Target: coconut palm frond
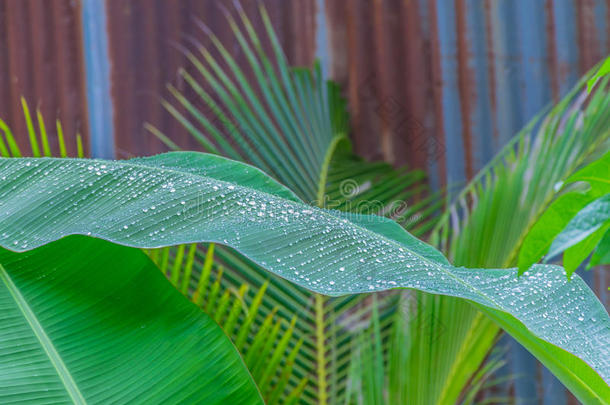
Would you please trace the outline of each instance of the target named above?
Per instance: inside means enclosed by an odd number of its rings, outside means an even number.
[[[227,20],[232,29],[240,51],[247,61],[247,68],[240,67],[234,57],[208,28],[199,23],[211,41],[211,50],[193,41],[195,51],[183,50],[191,65],[180,72],[188,91],[197,96],[193,100],[172,86],[168,88],[172,99],[164,102],[166,109],[198,141],[204,150],[247,162],[262,169],[297,193],[302,199],[315,205],[347,211],[367,212],[392,217],[402,222],[407,229],[417,229],[419,233],[425,233],[432,227],[431,214],[442,206],[439,196],[427,196],[423,172],[404,168],[396,169],[387,164],[366,162],[352,154],[347,136],[349,119],[345,103],[336,84],[324,80],[317,64],[313,69],[289,67],[265,9],[261,7],[259,14],[267,35],[260,36],[238,3],[236,17],[227,12]],[[371,315],[370,298],[355,296],[331,299],[302,289],[273,276],[229,249],[217,246],[215,260],[224,267],[223,280],[237,291],[241,285],[248,285],[250,291],[257,291],[268,282],[255,323],[260,326],[275,309],[276,316],[288,322],[296,315],[297,319],[289,346],[293,347],[302,340],[301,350],[294,357],[293,376],[287,384],[292,390],[302,390],[301,401],[308,403],[324,403],[340,401],[345,397],[352,343],[357,331],[369,324]],[[379,299],[380,314],[394,312],[396,299],[390,294]],[[147,127],[173,150],[180,147],[156,129]]]
[[[516,265],[519,250],[528,231],[557,196],[555,185],[565,180],[580,167],[593,160],[606,150],[610,141],[610,126],[608,80],[599,83],[594,92],[589,96],[584,89],[588,73],[560,103],[540,113],[463,189],[447,207],[432,233],[432,241],[449,256],[453,264],[468,267],[510,267]],[[454,402],[471,376],[481,365],[492,347],[499,330],[498,326],[471,306],[448,297],[437,297],[433,315],[444,327],[443,336],[434,342],[434,352],[444,354],[451,368],[436,368],[432,376],[425,376],[430,381],[439,381],[443,387],[441,401]]]

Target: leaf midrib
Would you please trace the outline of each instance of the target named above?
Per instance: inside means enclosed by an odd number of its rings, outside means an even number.
[[[318,181],[317,200],[318,208],[323,203],[324,197],[326,194],[326,187],[328,171],[335,151],[340,142],[347,139],[344,135],[340,134],[334,136],[329,145],[320,169],[319,177]]]
[[[10,293],[14,301],[33,332],[54,368],[63,384],[63,385],[74,404],[81,405],[86,405],[86,402],[71,374],[56,349],[51,340],[44,330],[38,319],[21,293],[8,274],[4,267],[0,263],[0,278]]]
[[[326,390],[327,385],[326,380],[326,367],[328,363],[326,360],[326,344],[325,346],[326,337],[324,321],[324,311],[325,301],[320,293],[314,293],[315,309],[315,341],[316,345],[317,373],[318,400],[321,405],[326,405],[328,396]],[[326,153],[321,166],[318,180],[317,199],[316,201],[319,208],[322,206],[326,192],[327,176],[331,161],[335,150],[340,141],[347,138],[341,135],[338,135],[333,138],[328,146]]]

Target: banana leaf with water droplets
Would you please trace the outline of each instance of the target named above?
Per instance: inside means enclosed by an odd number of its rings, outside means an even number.
[[[529,338],[529,345],[545,346],[547,355],[538,356],[582,400],[608,398],[610,375],[610,320],[604,308],[579,277],[567,282],[558,266],[538,265],[519,279],[514,269],[468,269],[451,266],[439,252],[410,235],[394,222],[385,218],[319,209],[279,195],[280,185],[269,181],[263,173],[248,165],[226,161],[232,173],[241,170],[248,175],[234,174],[240,182],[247,177],[247,184],[229,181],[230,177],[221,170],[223,158],[207,154],[177,152],[152,157],[121,161],[62,159],[0,159],[0,245],[16,251],[28,250],[71,234],[84,234],[131,246],[148,248],[211,240],[230,246],[272,272],[303,287],[327,295],[338,295],[377,291],[402,287],[463,298],[471,301],[511,333]],[[556,362],[548,353],[559,353],[570,359],[570,368]]]

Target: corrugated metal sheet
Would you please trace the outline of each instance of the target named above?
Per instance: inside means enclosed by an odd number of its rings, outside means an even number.
[[[434,160],[444,146],[439,129],[442,124],[442,111],[440,104],[440,69],[435,50],[439,44],[431,34],[437,24],[424,15],[429,10],[416,1],[405,2],[393,1],[352,1],[330,0],[326,3],[331,50],[331,76],[345,88],[350,107],[354,138],[358,152],[372,159],[384,158],[396,163],[408,162],[420,167],[426,166],[426,160]]]
[[[331,75],[344,86],[351,107],[357,151],[371,158],[383,158],[398,163],[408,163],[434,171],[442,183],[451,184],[470,177],[529,119],[547,103],[565,93],[579,76],[610,52],[610,0],[396,0],[354,1],[326,0],[332,64]]]
[[[374,160],[379,158],[429,169],[439,183],[455,183],[471,176],[534,112],[569,88],[577,77],[610,51],[610,0],[328,0],[317,2],[325,5],[331,76],[343,85],[350,104],[354,129],[353,136],[358,152]],[[150,122],[166,132],[176,133],[177,141],[185,147],[196,146],[160,106],[159,99],[167,95],[164,87],[169,81],[180,87],[176,69],[188,65],[179,47],[192,47],[193,42],[209,45],[209,41],[194,20],[205,22],[233,51],[238,52],[217,0],[106,0],[115,133],[119,156],[156,153],[165,148],[142,129],[142,122]],[[69,134],[86,130],[79,0],[3,0],[0,4],[0,113],[21,133],[23,128],[18,97],[22,94],[51,118],[59,113]],[[310,64],[315,55],[316,33],[316,1],[264,1],[290,60],[297,64]],[[249,15],[257,22],[256,1],[242,1]]]
[[[28,144],[24,119],[19,97],[24,96],[32,109],[38,106],[45,118],[47,131],[55,135],[55,119],[60,118],[63,124],[68,150],[72,155],[76,153],[75,134],[79,132],[84,134],[86,143],[87,119],[84,87],[83,52],[80,19],[80,7],[78,2],[69,0],[1,0],[0,5],[0,115],[14,131],[17,136],[19,145],[27,150]],[[53,135],[51,141],[51,148],[57,153],[58,149]]]
[[[142,127],[144,122],[149,122],[165,133],[174,134],[174,141],[184,147],[196,148],[197,144],[176,121],[161,107],[160,98],[168,96],[164,87],[170,82],[178,88],[189,93],[177,76],[178,68],[185,67],[193,76],[199,77],[180,48],[195,49],[195,44],[201,44],[212,49],[210,40],[197,25],[197,20],[207,25],[220,39],[240,62],[245,62],[245,57],[237,53],[239,49],[224,16],[221,2],[209,0],[157,1],[139,0],[108,0],[107,4],[112,90],[115,106],[115,133],[118,156],[122,157],[162,152],[166,148]],[[314,28],[315,0],[292,2],[273,0],[264,2],[290,61],[300,65],[311,65],[314,57],[315,32]],[[258,11],[258,1],[243,1],[244,8],[258,29],[262,29]],[[192,94],[190,100],[198,100]],[[201,103],[202,112],[207,110]],[[228,4],[230,11],[235,9]]]
[[[89,136],[91,157],[109,159],[116,158],[114,139],[114,108],[110,88],[110,61],[108,49],[108,42],[106,8],[104,1],[94,0],[81,0],[83,36],[85,44],[85,62],[87,98],[89,117]]]

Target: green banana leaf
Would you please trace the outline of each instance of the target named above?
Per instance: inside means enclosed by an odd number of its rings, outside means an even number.
[[[568,178],[562,186],[565,192],[556,198],[534,225],[528,233],[519,252],[518,266],[521,273],[538,261],[546,254],[549,259],[556,255],[560,252],[550,250],[553,242],[579,212],[587,206],[610,192],[610,153],[606,153],[599,159],[589,164]],[[601,239],[603,235],[603,229],[594,235],[588,235],[582,234],[579,240],[580,244],[568,250],[564,259],[564,264],[567,274],[571,275]],[[579,183],[585,183],[589,189],[582,191]],[[553,249],[557,249],[557,244]],[[593,231],[592,226],[589,230]]]
[[[586,206],[573,217],[562,231],[553,241],[549,250],[546,262],[564,251],[564,264],[566,268],[567,275],[570,276],[576,269],[579,264],[586,259],[595,247],[601,240],[605,233],[610,227],[610,193],[595,200]]]
[[[602,63],[599,69],[595,75],[587,81],[587,92],[591,92],[593,88],[598,81],[599,80],[610,73],[610,57],[607,57]]]
[[[22,254],[0,248],[0,305],[3,314],[0,325],[0,403],[57,404],[62,403],[89,404],[126,403],[134,404],[225,403],[263,403],[256,387],[237,351],[215,322],[173,288],[142,251],[83,236],[71,236]]]
[[[588,268],[599,265],[610,264],[610,229],[603,237],[596,248],[595,252],[593,253],[589,263]]]
[[[520,279],[515,269],[469,269],[452,267],[439,252],[409,234],[394,222],[385,218],[318,209],[299,202],[296,198],[283,198],[290,193],[255,168],[212,155],[189,152],[175,152],[148,158],[119,161],[68,159],[0,159],[0,245],[15,251],[25,251],[71,234],[84,234],[131,246],[150,248],[202,241],[212,241],[230,246],[270,271],[305,288],[328,295],[338,295],[377,291],[402,287],[463,298],[473,302],[527,347],[545,346],[539,357],[583,402],[602,402],[610,397],[610,320],[605,309],[581,279],[566,280],[560,266],[536,265]],[[229,181],[232,175],[239,181],[248,179],[246,183]]]

